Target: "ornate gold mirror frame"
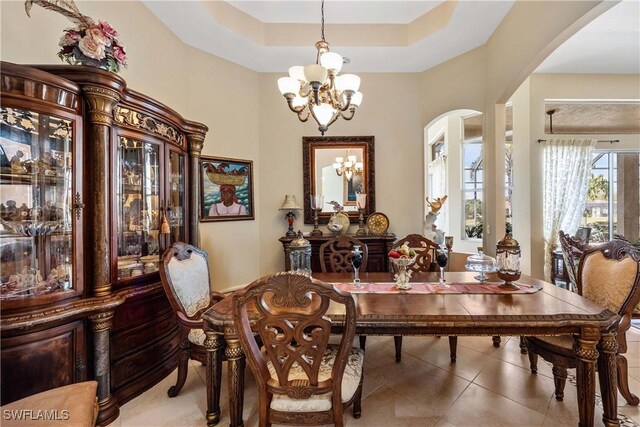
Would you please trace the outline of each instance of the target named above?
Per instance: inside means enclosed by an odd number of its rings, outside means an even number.
[[[304,224],[313,224],[313,212],[311,208],[310,195],[325,195],[323,209],[319,213],[319,223],[326,224],[333,212],[332,205],[328,203],[334,200],[344,206],[351,223],[358,223],[358,212],[355,201],[355,193],[367,193],[364,215],[367,216],[375,211],[375,169],[374,136],[339,136],[337,137],[303,137],[304,211]],[[349,181],[345,175],[339,176],[333,166],[336,157],[342,157],[346,162],[348,154],[356,156],[357,162],[362,162],[363,168],[361,174],[355,174]]]

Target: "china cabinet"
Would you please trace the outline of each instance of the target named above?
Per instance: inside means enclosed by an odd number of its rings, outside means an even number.
[[[173,110],[148,97],[127,88],[125,81],[115,74],[83,66],[25,66],[2,62],[0,120],[0,277],[2,404],[48,389],[88,379],[98,380],[99,424],[107,424],[118,416],[118,407],[168,375],[177,364],[180,337],[177,322],[161,286],[158,265],[164,249],[177,240],[198,245],[197,195],[199,182],[195,174],[207,127],[184,119]]]

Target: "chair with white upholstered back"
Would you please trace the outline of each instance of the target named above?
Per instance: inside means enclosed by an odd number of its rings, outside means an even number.
[[[620,240],[615,240],[585,250],[580,258],[577,281],[578,292],[584,297],[622,316],[617,328],[617,337],[618,347],[616,357],[619,391],[630,405],[638,405],[640,401],[629,389],[627,359],[622,355],[627,351],[626,332],[629,328],[633,311],[640,300],[640,251],[628,243]],[[568,368],[575,368],[577,364],[573,350],[573,338],[568,336],[556,337],[526,337],[532,373],[537,373],[537,360],[538,354],[553,364],[553,371],[556,388],[556,400],[563,400]]]
[[[188,370],[188,362],[190,358],[206,364],[207,351],[204,346],[205,337],[201,315],[214,304],[224,298],[223,294],[211,290],[207,251],[182,242],[176,242],[164,252],[160,271],[163,287],[172,307],[176,314],[180,328],[180,352],[178,366],[178,376],[176,384],[168,390],[169,397],[175,397],[185,383]],[[215,360],[218,365],[214,372],[221,373],[221,360],[222,356],[221,350]],[[221,381],[215,381],[219,385]]]

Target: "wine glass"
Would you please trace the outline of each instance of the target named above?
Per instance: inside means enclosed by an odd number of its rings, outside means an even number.
[[[448,257],[446,251],[442,250],[438,250],[436,256],[436,262],[440,268],[440,272],[439,287],[443,288],[447,288],[451,287],[446,283],[444,276],[444,269],[448,262]]]
[[[363,259],[363,255],[361,251],[359,245],[354,245],[354,248],[351,253],[351,262],[353,266],[354,270],[354,287],[358,288],[362,288],[359,276],[359,269],[362,264]]]

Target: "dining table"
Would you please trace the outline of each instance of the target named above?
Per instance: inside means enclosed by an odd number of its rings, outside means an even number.
[[[475,281],[473,272],[446,272],[445,278],[450,288],[438,286],[439,273],[414,273],[411,278],[412,290],[397,290],[393,273],[362,273],[360,287],[353,286],[353,273],[314,273],[312,277],[352,293],[356,303],[356,335],[497,336],[521,336],[572,335],[574,342],[573,348],[577,361],[577,392],[579,416],[579,426],[593,426],[595,415],[596,371],[597,366],[603,409],[602,423],[606,426],[619,425],[617,414],[616,327],[621,317],[581,296],[541,280],[523,275],[516,282],[518,290],[501,289],[498,285],[500,281],[495,274],[489,274],[486,282]],[[206,346],[208,352],[207,375],[207,422],[210,427],[220,421],[221,361],[224,355],[227,361],[230,427],[243,427],[243,409],[245,357],[232,316],[232,293],[203,313]],[[340,333],[344,316],[340,309],[330,307],[328,315],[332,323],[332,332]]]

